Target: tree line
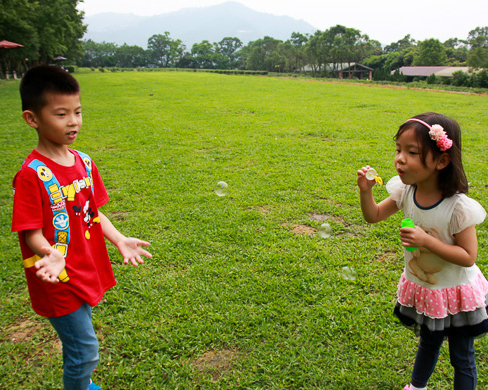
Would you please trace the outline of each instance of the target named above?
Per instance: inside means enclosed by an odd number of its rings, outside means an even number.
[[[373,40],[356,29],[338,25],[324,31],[317,31],[313,34],[292,33],[291,38],[284,41],[267,36],[244,45],[237,37],[227,37],[218,42],[212,43],[206,40],[194,44],[188,51],[181,40],[172,38],[169,32],[162,34],[156,34],[149,38],[146,50],[138,46],[130,46],[126,44],[119,46],[108,42],[97,43],[90,40],[84,41],[84,55],[77,60],[77,65],[88,67],[118,67],[127,68],[142,67],[255,70],[273,72],[295,72],[306,69],[315,74],[333,76],[337,74],[343,64],[361,63],[375,70],[375,76],[379,79],[392,77],[390,72],[403,66],[467,66],[477,69],[488,69],[488,27],[478,27],[471,31],[466,40],[452,38],[442,43],[435,38],[417,42],[409,35],[384,47],[377,41]]]
[[[472,30],[465,39],[452,38],[444,42],[434,39],[417,41],[408,35],[398,41],[385,46],[353,28],[337,25],[323,31],[318,30],[313,34],[292,33],[289,40],[280,40],[267,36],[244,45],[237,37],[225,37],[219,42],[204,40],[188,49],[180,39],[171,37],[170,32],[152,35],[148,40],[147,49],[132,45],[82,40],[87,28],[83,23],[84,12],[77,10],[78,0],[3,0],[0,10],[0,40],[5,39],[23,44],[24,48],[12,50],[0,50],[0,67],[22,70],[36,63],[51,63],[58,56],[67,57],[70,64],[95,68],[115,67],[126,68],[173,68],[247,70],[288,73],[309,70],[313,75],[336,77],[344,64],[360,63],[374,69],[374,78],[378,80],[401,79],[401,75],[390,73],[403,66],[433,66],[437,65],[466,66],[476,69],[488,69],[488,27],[478,27]]]

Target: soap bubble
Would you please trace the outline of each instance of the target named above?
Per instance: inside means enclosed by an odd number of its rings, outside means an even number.
[[[223,181],[219,181],[216,188],[215,193],[220,197],[226,196],[228,185],[227,183]]]
[[[318,231],[318,235],[322,238],[330,238],[333,232],[331,227],[329,223],[324,223],[319,227]]]
[[[357,275],[357,271],[354,268],[346,266],[342,268],[342,275],[341,275],[343,279],[352,281],[356,279]]]

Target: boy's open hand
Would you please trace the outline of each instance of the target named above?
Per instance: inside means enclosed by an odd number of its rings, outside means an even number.
[[[150,243],[145,241],[130,237],[125,237],[116,244],[124,260],[124,264],[128,264],[129,260],[135,267],[144,262],[140,255],[142,255],[149,258],[153,258],[151,254],[142,248],[150,245]]]
[[[34,264],[38,270],[36,273],[37,277],[46,282],[55,284],[59,282],[58,276],[62,272],[65,267],[65,260],[62,254],[57,250],[49,246],[42,246],[41,251],[46,255],[43,257]]]

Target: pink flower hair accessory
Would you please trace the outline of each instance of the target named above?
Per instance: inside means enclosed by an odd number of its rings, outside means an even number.
[[[429,129],[429,135],[432,140],[436,141],[436,144],[442,152],[446,151],[452,147],[453,141],[449,139],[447,135],[442,126],[438,124],[430,125],[424,121],[416,118],[411,118],[405,122],[414,121],[420,123],[425,126]]]

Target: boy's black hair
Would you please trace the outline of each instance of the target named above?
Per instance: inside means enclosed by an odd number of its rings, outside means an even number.
[[[80,94],[80,87],[76,79],[66,71],[56,66],[40,65],[32,68],[26,72],[21,81],[20,86],[20,92],[23,111],[28,110],[38,113],[47,103],[45,94],[52,93],[72,95],[71,94]]]
[[[397,141],[401,134],[410,129],[414,130],[418,141],[421,160],[425,167],[427,154],[431,151],[433,158],[438,158],[444,153],[448,153],[451,162],[443,169],[439,172],[438,179],[438,186],[445,198],[452,196],[457,193],[468,193],[468,182],[463,167],[461,155],[461,130],[459,124],[454,120],[444,115],[432,112],[428,112],[412,117],[422,120],[431,126],[435,124],[441,125],[446,133],[449,139],[453,141],[452,147],[444,152],[440,150],[435,141],[432,140],[429,135],[429,129],[423,124],[413,121],[408,121],[401,125],[394,139]]]

